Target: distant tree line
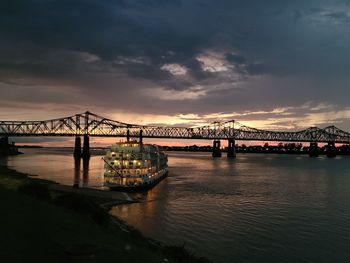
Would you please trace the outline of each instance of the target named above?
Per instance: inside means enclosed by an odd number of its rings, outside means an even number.
[[[290,154],[307,154],[309,151],[309,146],[306,146],[301,143],[279,143],[276,145],[269,145],[267,142],[263,145],[248,145],[244,144],[240,145],[236,144],[236,153],[269,153]],[[209,145],[205,146],[192,145],[190,146],[164,146],[163,148],[168,151],[182,151],[203,152],[211,152],[213,149],[213,147]],[[350,155],[350,145],[344,145],[346,144],[340,146],[336,146],[336,153],[340,155]],[[326,153],[327,148],[327,144],[318,148],[320,154]],[[223,153],[227,151],[227,147],[223,147],[222,149]]]

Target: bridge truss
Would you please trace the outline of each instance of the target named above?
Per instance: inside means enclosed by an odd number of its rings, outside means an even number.
[[[210,125],[198,127],[191,127],[155,126],[141,125],[125,123],[105,118],[89,112],[87,112],[67,117],[49,120],[39,121],[0,121],[0,136],[12,137],[25,136],[74,136],[87,135],[97,137],[125,137],[129,134],[130,137],[139,137],[141,130],[143,138],[159,138],[182,139],[231,139],[240,140],[263,141],[307,142],[321,142],[350,143],[350,133],[342,130],[334,126],[323,128],[312,127],[304,130],[294,132],[288,131],[271,131],[253,128],[246,126],[234,121],[222,122],[216,122]]]

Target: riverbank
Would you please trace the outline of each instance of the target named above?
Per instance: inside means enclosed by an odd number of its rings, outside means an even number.
[[[116,202],[131,202],[125,198],[121,198],[121,195],[99,195],[95,190],[74,189],[70,187],[56,184],[52,182],[29,177],[28,175],[11,170],[4,166],[0,166],[0,202],[3,213],[0,219],[0,257],[7,262],[35,261],[58,262],[66,261],[77,262],[109,262],[114,259],[120,262],[166,262],[209,262],[205,259],[194,257],[182,247],[167,247],[145,237],[138,231],[130,227],[120,220],[109,215],[107,207]]]

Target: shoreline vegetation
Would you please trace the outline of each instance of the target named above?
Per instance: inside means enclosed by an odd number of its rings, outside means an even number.
[[[35,260],[39,262],[109,262],[114,259],[118,262],[153,262],[206,263],[211,261],[202,257],[198,257],[191,253],[184,246],[168,246],[144,236],[136,229],[128,225],[123,221],[108,213],[111,206],[133,202],[122,193],[89,189],[76,189],[46,180],[34,178],[28,174],[24,174],[0,165],[0,193],[1,207],[3,212],[0,218],[0,258],[6,262],[18,262]]]
[[[250,153],[273,154],[309,154],[310,150],[310,146],[305,146],[300,143],[280,143],[276,145],[269,145],[267,142],[263,145],[246,145],[244,144],[235,146],[235,153]],[[192,145],[190,146],[162,146],[167,151],[177,151],[200,152],[213,152],[213,147],[209,145],[203,146]],[[336,147],[336,155],[350,155],[350,145],[345,144]],[[318,148],[318,153],[321,155],[327,155],[327,147],[328,146],[324,145]],[[224,147],[220,150],[223,152],[227,152],[227,147]]]
[[[18,151],[18,147],[14,145],[16,144],[14,143],[9,143],[8,137],[1,138],[0,136],[0,157],[15,155],[17,155],[22,154],[22,153]]]

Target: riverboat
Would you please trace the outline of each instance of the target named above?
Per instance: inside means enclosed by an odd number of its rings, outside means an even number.
[[[152,144],[143,144],[142,142],[132,141],[120,142],[113,144],[109,150],[108,149],[105,156],[103,159],[105,163],[104,168],[105,168],[104,177],[104,185],[112,190],[131,192],[145,191],[153,187],[168,175],[167,155],[160,146]]]

